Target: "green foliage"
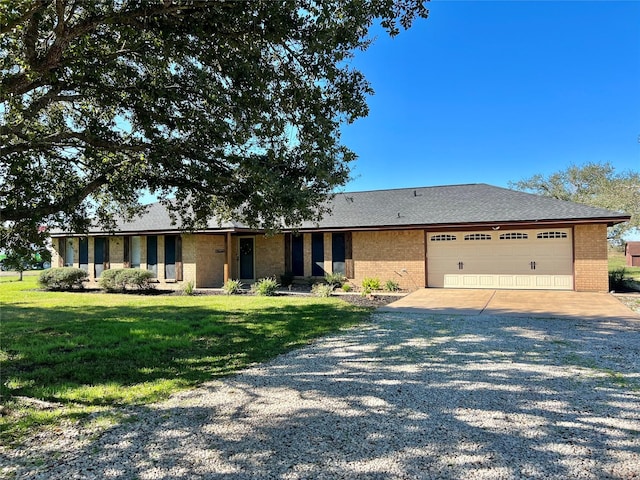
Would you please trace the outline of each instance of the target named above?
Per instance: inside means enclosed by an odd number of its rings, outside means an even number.
[[[242,293],[243,287],[243,283],[239,280],[230,279],[224,283],[223,287],[223,291],[228,295],[233,295]]]
[[[28,1],[0,1],[0,180],[0,217],[10,224],[14,236],[47,224],[81,232],[92,218],[110,228],[115,217],[132,215],[144,208],[138,202],[140,191],[149,190],[167,203],[175,195],[173,209],[186,228],[202,224],[209,218],[225,219],[234,211],[246,224],[269,228],[320,218],[324,197],[347,182],[354,153],[341,143],[340,128],[367,114],[366,97],[373,91],[364,77],[349,60],[354,51],[367,49],[371,41],[367,30],[377,21],[393,36],[428,13],[422,1],[374,0],[364,2],[306,1],[210,1],[164,2],[156,0],[76,2]]]
[[[369,293],[373,291],[380,290],[381,288],[381,283],[379,279],[374,277],[365,277],[363,280],[361,285],[363,290],[365,290]]]
[[[334,287],[340,288],[347,280],[347,279],[343,274],[339,273],[327,273],[324,277],[324,281],[328,284]]]
[[[119,284],[116,279],[117,279],[119,270],[115,269],[109,269],[103,271],[98,280],[98,285],[104,290],[109,292],[122,290],[125,288]]]
[[[186,282],[182,290],[183,295],[191,296],[195,294],[195,285],[193,281],[189,281],[187,282]]]
[[[126,269],[111,269],[103,271],[98,281],[99,286],[106,291],[124,291],[128,289],[143,290],[151,290],[154,286],[151,282],[154,276],[153,272],[135,268],[128,268]]]
[[[609,290],[617,291],[622,289],[625,285],[626,269],[624,268],[617,268],[619,269],[612,270],[608,272],[609,280]]]
[[[258,280],[251,288],[255,295],[262,296],[273,296],[277,294],[277,290],[280,286],[277,282],[274,277],[269,277]]]
[[[625,279],[633,281],[640,282],[640,267],[628,266],[626,257],[624,253],[624,247],[610,247],[608,254],[608,271],[611,271],[623,268],[625,269]]]
[[[384,290],[390,292],[395,292],[400,290],[400,288],[399,283],[391,279],[386,281],[384,286]]]
[[[552,174],[547,177],[539,174],[517,182],[510,182],[509,186],[517,189],[555,198],[623,212],[631,215],[631,219],[628,223],[619,224],[609,228],[609,239],[614,243],[620,243],[623,235],[631,230],[640,228],[640,173],[632,171],[616,173],[614,167],[609,163],[588,163],[582,166],[573,165],[564,170]]]
[[[20,275],[20,280],[22,280],[22,272],[30,269],[50,267],[51,253],[46,247],[46,232],[39,228],[33,228],[23,232],[22,231],[16,232],[11,222],[3,222],[0,226],[0,243],[3,252],[0,256],[0,268],[3,270],[18,271]]]
[[[88,273],[84,270],[73,267],[59,267],[46,270],[41,273],[39,279],[40,286],[48,290],[69,290],[83,287],[83,282],[88,279]]]
[[[282,286],[287,287],[291,285],[292,285],[294,276],[292,272],[285,272],[284,274],[280,276],[281,282],[280,282]]]
[[[350,292],[352,290],[352,286],[350,284],[346,283],[341,286],[343,287],[341,287],[344,292]]]
[[[51,428],[112,406],[140,405],[160,400],[175,392],[231,373],[303,345],[320,336],[363,321],[370,312],[334,299],[271,297],[97,295],[90,293],[65,294],[56,292],[33,291],[36,278],[27,276],[23,282],[0,283],[0,303],[2,307],[2,342],[0,349],[2,364],[2,381],[0,389],[4,405],[12,406],[0,416],[0,443],[4,446],[26,434],[33,435],[43,428]],[[45,399],[61,407],[44,411],[32,404],[17,405],[21,398]]]
[[[311,289],[312,294],[318,297],[329,297],[332,295],[334,288],[334,284],[324,283],[322,284],[315,284]]]

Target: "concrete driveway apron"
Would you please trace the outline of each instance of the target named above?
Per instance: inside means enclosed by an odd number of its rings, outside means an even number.
[[[615,297],[607,293],[576,292],[572,291],[508,290],[448,289],[420,289],[399,300],[379,309],[379,311],[457,315],[502,315],[534,317],[587,318],[623,318],[640,320],[640,316],[624,305]]]

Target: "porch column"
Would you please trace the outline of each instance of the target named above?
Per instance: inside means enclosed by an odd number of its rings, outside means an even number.
[[[230,278],[230,266],[232,261],[231,254],[231,232],[227,232],[225,236],[225,258],[223,278],[225,284]]]

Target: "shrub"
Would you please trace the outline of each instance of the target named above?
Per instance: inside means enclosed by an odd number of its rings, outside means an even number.
[[[104,270],[98,280],[98,284],[103,290],[108,291],[117,291],[125,288],[119,284],[117,278],[119,271],[118,269],[110,269],[108,270]]]
[[[334,287],[341,287],[347,280],[345,276],[341,273],[327,273],[324,278],[325,282],[329,285],[333,286]]]
[[[341,287],[344,292],[350,292],[352,290],[352,286],[350,284],[346,283],[341,286],[343,287]]]
[[[312,287],[311,291],[313,295],[320,297],[330,297],[335,287],[331,284],[316,284]]]
[[[273,276],[268,278],[264,278],[259,280],[252,286],[252,290],[256,295],[261,296],[272,296],[276,295],[277,290],[280,286],[277,282]]]
[[[154,276],[153,272],[136,268],[127,268],[123,269],[111,269],[103,271],[98,282],[99,286],[106,291],[124,291],[128,289],[149,290],[153,288],[151,281]]]
[[[399,283],[393,280],[387,280],[384,286],[384,290],[390,292],[395,292],[399,290],[400,290],[400,288]]]
[[[624,287],[624,283],[626,272],[626,268],[619,268],[609,272],[609,290],[620,290]]]
[[[294,276],[292,272],[285,272],[284,274],[280,276],[281,284],[282,286],[287,287],[291,285],[292,285]]]
[[[184,295],[191,296],[195,294],[195,285],[193,281],[188,281],[184,286],[182,292]]]
[[[379,279],[377,278],[373,278],[367,277],[363,279],[362,284],[362,289],[370,293],[373,291],[382,289],[381,288],[381,284]]]
[[[42,272],[39,278],[39,284],[44,288],[51,290],[69,290],[75,288],[81,288],[83,287],[82,283],[88,279],[88,273],[84,270],[73,267],[61,267],[57,268],[52,268]]]
[[[242,293],[243,285],[241,281],[237,280],[230,279],[225,282],[223,286],[223,290],[227,295],[238,294]]]

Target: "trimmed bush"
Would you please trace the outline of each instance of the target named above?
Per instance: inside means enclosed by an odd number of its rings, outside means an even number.
[[[252,286],[252,290],[256,295],[261,296],[275,296],[280,285],[277,282],[274,277],[269,278],[264,278],[259,280]]]
[[[616,291],[614,290],[619,290],[623,289],[625,281],[626,272],[626,268],[619,268],[609,272],[609,290]]]
[[[384,290],[390,292],[395,292],[399,290],[400,290],[400,288],[399,283],[393,280],[387,280],[384,286]]]
[[[379,279],[377,278],[373,278],[367,277],[363,279],[362,284],[362,288],[363,290],[368,292],[369,294],[371,291],[380,290],[381,288],[381,284]]]
[[[334,287],[341,287],[347,280],[347,279],[343,274],[339,273],[328,273],[327,275],[326,273],[324,279],[326,283],[333,286]]]
[[[111,269],[103,271],[98,282],[99,286],[106,291],[124,291],[128,289],[145,290],[149,290],[153,288],[151,281],[154,276],[153,272],[136,268],[126,268],[124,269]]]
[[[242,293],[243,285],[241,281],[237,280],[230,279],[225,282],[223,286],[223,290],[227,295],[238,294]]]
[[[83,282],[88,279],[88,272],[79,268],[71,267],[60,267],[56,268],[52,268],[44,271],[40,274],[39,281],[40,286],[48,290],[69,290],[83,287]]]
[[[316,284],[312,287],[311,291],[313,295],[320,297],[330,297],[332,294],[334,289],[334,285],[330,284]]]
[[[344,292],[350,292],[352,290],[352,286],[350,284],[346,283],[341,286],[343,287],[341,287]]]

